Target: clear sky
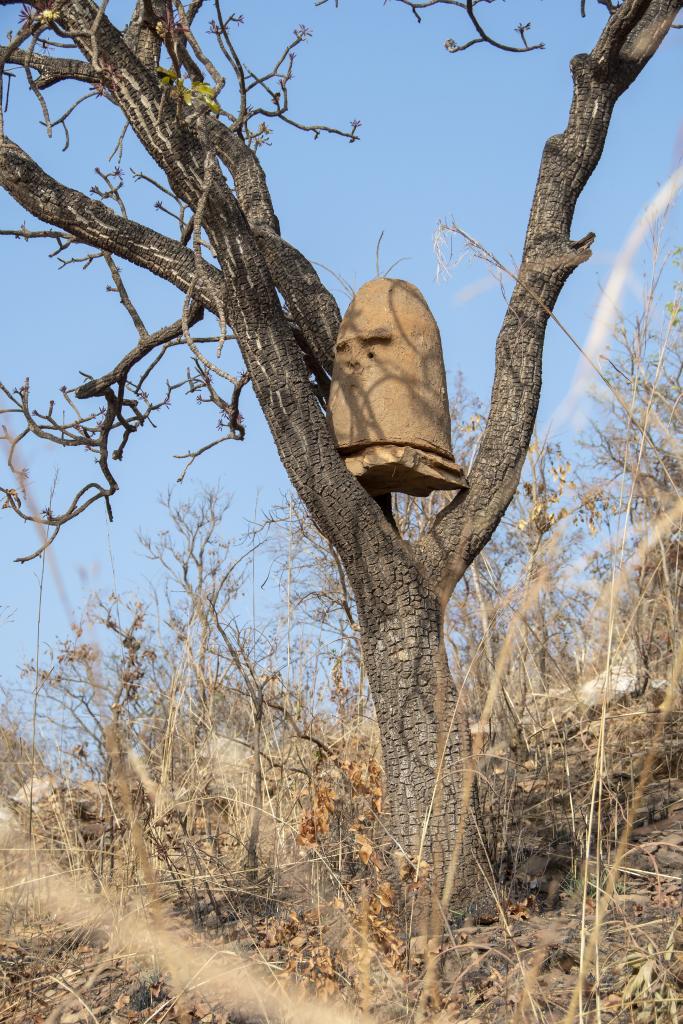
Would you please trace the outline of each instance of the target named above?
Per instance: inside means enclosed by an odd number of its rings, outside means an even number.
[[[495,338],[504,307],[499,287],[481,264],[463,261],[448,280],[436,281],[433,236],[438,220],[452,218],[507,264],[518,260],[543,142],[565,126],[571,89],[568,61],[574,53],[590,49],[605,19],[605,9],[588,0],[588,18],[579,18],[579,0],[512,0],[482,12],[494,35],[510,41],[520,19],[534,23],[529,41],[544,40],[547,49],[519,56],[478,46],[454,56],[443,48],[445,38],[466,39],[467,27],[461,11],[447,7],[427,12],[421,25],[399,4],[377,0],[343,0],[316,8],[312,0],[242,0],[245,23],[236,37],[251,65],[264,70],[298,24],[308,24],[314,35],[300,50],[291,95],[296,118],[346,127],[353,118],[361,119],[360,141],[352,145],[336,137],[311,138],[279,124],[263,157],[284,235],[306,254],[357,286],[374,275],[377,239],[384,231],[379,270],[403,257],[395,273],[413,281],[424,291],[440,324],[449,375],[461,368],[469,387],[486,399],[490,388]],[[30,377],[34,404],[43,408],[62,385],[75,386],[79,369],[95,375],[111,368],[136,338],[101,268],[59,267],[46,242],[25,243],[1,238],[3,326],[0,380],[13,387]],[[603,159],[579,203],[572,237],[596,231],[593,259],[572,275],[556,313],[583,344],[607,274],[637,215],[683,157],[680,98],[683,94],[683,32],[674,32],[616,109]],[[166,525],[157,498],[179,475],[174,455],[212,439],[217,415],[183,399],[132,440],[117,475],[122,488],[114,501],[115,522],[109,527],[101,504],[62,531],[46,569],[42,636],[47,643],[66,631],[69,616],[56,588],[57,571],[71,608],[77,610],[93,587],[112,589],[112,555],[118,589],[139,591],[153,571],[137,548],[136,535]],[[63,182],[86,191],[95,183],[95,166],[105,168],[121,127],[120,116],[104,98],[87,102],[72,118],[70,150],[62,153],[63,133],[47,139],[36,103],[18,74],[13,81],[6,131]],[[188,495],[202,482],[217,483],[236,495],[225,531],[240,532],[258,504],[265,508],[289,486],[260,414],[249,394],[242,406],[248,427],[245,443],[226,443],[197,462],[182,487]],[[12,559],[35,548],[35,533],[5,510],[0,521],[0,686],[13,690],[18,666],[35,648],[38,561],[20,567]],[[32,447],[25,458],[38,501],[45,505],[55,469],[59,468],[58,498],[92,477],[93,464],[68,452]],[[569,341],[552,325],[547,338],[541,418],[548,421],[564,396],[578,359]],[[152,331],[179,316],[180,298],[173,290],[132,268],[125,278]],[[132,138],[123,156],[130,214],[168,231],[151,188],[133,182],[129,170],[148,166]],[[12,201],[0,193],[0,227],[13,227],[26,219]],[[46,93],[54,118],[78,93],[66,84]],[[672,241],[683,241],[680,207],[672,213],[667,230]],[[18,8],[0,8],[1,37],[14,25]],[[158,381],[183,370],[184,354],[176,352]],[[128,4],[111,0],[107,13],[121,25]],[[571,447],[572,425],[564,423],[559,440]],[[343,306],[347,300],[342,289],[327,275]]]

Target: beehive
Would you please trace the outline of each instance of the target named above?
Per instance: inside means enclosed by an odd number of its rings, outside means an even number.
[[[329,421],[338,448],[349,469],[373,496],[396,491],[423,497],[435,490],[454,490],[467,486],[464,474],[453,458],[450,431],[450,415],[439,327],[419,289],[400,279],[376,278],[359,289],[344,316],[337,339],[328,410]]]

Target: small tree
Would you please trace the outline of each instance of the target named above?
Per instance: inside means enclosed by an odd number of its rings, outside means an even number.
[[[495,375],[487,421],[465,490],[445,507],[417,543],[408,543],[343,465],[326,424],[324,410],[341,313],[309,260],[282,237],[258,151],[274,118],[316,134],[329,129],[299,124],[290,113],[288,92],[295,51],[308,33],[301,27],[272,70],[252,74],[237,52],[232,32],[239,17],[224,14],[218,0],[211,28],[216,45],[208,54],[198,34],[204,0],[135,0],[128,25],[121,30],[93,0],[37,0],[23,12],[8,45],[0,49],[0,66],[23,66],[49,126],[43,92],[66,79],[114,102],[163,177],[163,203],[178,203],[178,238],[162,234],[126,215],[119,172],[104,173],[93,198],[67,187],[47,173],[0,128],[0,184],[27,211],[48,227],[5,231],[19,238],[53,238],[61,251],[85,244],[85,261],[102,257],[139,336],[137,344],[107,373],[65,393],[71,419],[31,410],[28,386],[3,392],[25,424],[9,442],[10,466],[16,467],[16,446],[27,434],[95,452],[104,480],[84,486],[64,512],[33,510],[18,484],[4,488],[6,504],[20,516],[42,524],[52,540],[63,525],[100,499],[108,506],[118,487],[109,461],[121,458],[128,440],[158,408],[143,389],[150,368],[174,344],[186,342],[195,358],[188,380],[169,386],[162,403],[181,385],[219,406],[227,437],[242,438],[239,395],[250,379],[291,482],[320,532],[336,550],[355,597],[365,666],[371,688],[382,742],[391,834],[400,851],[429,862],[435,891],[444,904],[475,905],[487,891],[477,866],[477,821],[471,809],[468,732],[458,685],[450,675],[444,642],[443,617],[453,589],[491,537],[515,493],[533,431],[540,394],[543,345],[547,322],[572,271],[589,258],[593,234],[574,241],[570,233],[576,204],[602,154],[614,104],[644,69],[668,32],[683,0],[597,0],[606,10],[606,24],[592,51],[572,59],[573,96],[565,130],[549,138],[543,150],[520,268],[497,341]],[[184,296],[181,316],[170,325],[148,332],[126,289],[114,257],[132,262],[176,286]],[[521,47],[499,43],[487,33],[478,15],[480,0],[400,0],[418,16],[442,2],[462,9],[474,35],[465,45],[447,44],[452,53],[480,42],[517,53],[537,48],[527,42],[528,26],[520,26]],[[205,339],[190,334],[206,309],[218,317],[220,349],[229,329],[238,343],[247,370],[233,377],[205,355]],[[235,80],[238,100],[231,112],[221,106],[225,77],[221,67]],[[76,403],[94,400],[103,405],[91,413]],[[80,58],[59,47],[74,44]],[[342,134],[354,140],[358,124]],[[20,0],[0,0],[3,8]]]

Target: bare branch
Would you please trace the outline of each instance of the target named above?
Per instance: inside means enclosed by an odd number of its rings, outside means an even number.
[[[475,8],[481,4],[492,4],[497,0],[396,0],[396,2],[408,7],[418,22],[422,21],[423,11],[440,6],[446,6],[458,8],[466,13],[472,26],[477,33],[475,37],[464,43],[458,44],[452,39],[447,39],[444,45],[447,50],[452,53],[462,52],[477,44],[484,43],[502,51],[514,53],[524,53],[545,48],[543,43],[529,45],[526,40],[526,34],[531,28],[531,23],[519,24],[516,29],[522,39],[522,47],[517,47],[502,43],[490,36],[481,24],[475,12]],[[316,0],[315,6],[322,6],[330,0]],[[335,7],[339,7],[339,0],[335,0]]]
[[[8,236],[27,241],[37,239],[50,239],[55,240],[59,243],[58,248],[52,255],[60,253],[76,241],[74,236],[50,229],[38,230],[29,230],[24,224],[20,228],[8,229],[0,229],[0,236]]]
[[[140,223],[119,216],[102,202],[90,199],[78,191],[66,187],[47,174],[18,146],[5,138],[0,145],[0,183],[24,209],[40,219],[71,234],[84,244],[93,246],[98,252],[108,252],[144,268],[186,292],[192,279],[195,266],[195,255],[176,241]],[[222,277],[215,267],[207,262],[203,268],[203,279],[211,282],[212,290],[203,296],[199,286],[197,298],[206,307],[219,314],[215,306],[216,296],[222,289]]]
[[[243,440],[246,432],[243,419],[240,412],[239,403],[242,391],[248,382],[250,377],[247,373],[243,373],[238,377],[233,377],[233,392],[229,402],[222,398],[214,388],[209,373],[202,364],[197,361],[195,362],[201,385],[208,391],[209,399],[204,399],[198,394],[198,401],[212,401],[221,411],[218,426],[221,431],[228,427],[229,432],[200,447],[199,449],[175,456],[177,459],[188,460],[177,480],[178,483],[182,483],[189,469],[197,458],[218,445],[230,440]]]
[[[477,33],[476,37],[465,43],[459,45],[451,39],[446,40],[445,47],[451,53],[461,52],[479,43],[485,43],[499,50],[512,53],[524,53],[545,48],[543,43],[528,45],[525,38],[525,33],[531,29],[531,22],[524,25],[519,25],[517,29],[521,37],[523,44],[520,48],[499,42],[489,35],[482,25],[475,13],[475,0],[466,0],[466,11],[472,25]],[[411,0],[400,0],[406,3],[411,7]]]
[[[101,76],[86,61],[57,57],[29,50],[18,49],[2,46],[0,50],[0,64],[6,63],[30,68],[39,71],[39,76],[35,83],[38,89],[45,90],[60,82],[69,80],[78,81],[90,84],[100,84]]]
[[[19,444],[30,434],[44,440],[55,442],[64,447],[80,446],[94,452],[104,479],[104,484],[93,482],[81,487],[63,513],[55,513],[49,506],[39,514],[34,513],[28,504],[25,511],[15,489],[0,487],[0,493],[5,495],[5,507],[10,508],[23,520],[41,525],[45,531],[45,542],[30,555],[18,558],[18,562],[26,562],[38,556],[55,540],[63,525],[80,515],[96,502],[103,499],[110,519],[112,515],[110,499],[119,487],[109,468],[107,442],[116,417],[116,400],[112,392],[107,393],[105,407],[95,428],[93,415],[66,423],[57,421],[54,416],[52,402],[46,414],[31,411],[29,404],[29,380],[20,388],[11,393],[0,382],[0,390],[13,404],[9,411],[19,411],[27,426],[17,435],[11,435],[5,426],[1,437],[8,446],[8,466],[25,491],[27,472],[14,466],[14,458]]]
[[[73,391],[77,398],[82,399],[103,395],[107,388],[127,377],[131,369],[148,354],[156,348],[176,343],[184,343],[182,336],[182,320],[178,320],[150,335],[145,335],[131,351],[121,359],[114,369],[98,378],[89,380]],[[195,303],[190,312],[188,320],[190,328],[202,319],[204,311],[200,303]],[[195,343],[200,341],[196,338]]]
[[[104,259],[110,271],[114,284],[114,289],[119,295],[121,303],[129,314],[141,340],[148,338],[148,333],[139,313],[133,304],[125,287],[117,265],[109,254],[103,253]]]
[[[204,385],[203,378],[189,375],[176,383],[167,382],[160,398],[152,401],[142,386],[149,373],[159,362],[158,357],[136,382],[129,382],[125,371],[109,386],[100,385],[98,392],[105,399],[105,406],[92,413],[82,413],[70,395],[77,395],[80,389],[70,392],[65,388],[61,389],[62,398],[73,413],[73,418],[57,417],[53,400],[45,412],[31,409],[29,380],[12,392],[0,382],[0,391],[9,401],[9,407],[0,411],[4,415],[19,414],[25,425],[16,435],[4,427],[0,439],[7,444],[7,465],[18,482],[19,488],[0,487],[5,499],[3,507],[11,510],[22,519],[43,526],[45,543],[31,554],[18,559],[21,563],[39,556],[56,538],[62,526],[80,516],[97,501],[103,500],[110,520],[114,518],[110,500],[119,488],[110,466],[110,460],[120,461],[131,436],[148,423],[154,426],[153,415],[161,409],[169,406],[173,393],[181,388],[192,394]],[[49,506],[38,513],[31,507],[27,490],[28,473],[14,462],[20,446],[30,436],[66,448],[81,448],[95,455],[105,483],[92,481],[81,488],[63,512],[56,512]]]

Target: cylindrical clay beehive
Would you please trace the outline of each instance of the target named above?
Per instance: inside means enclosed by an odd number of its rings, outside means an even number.
[[[448,396],[439,328],[418,288],[400,279],[377,278],[364,285],[356,294],[343,319],[337,340],[329,403],[329,419],[338,448],[351,472],[355,474],[372,495],[396,491],[422,496],[439,489],[454,490],[466,486],[464,474],[455,463],[451,447]]]

